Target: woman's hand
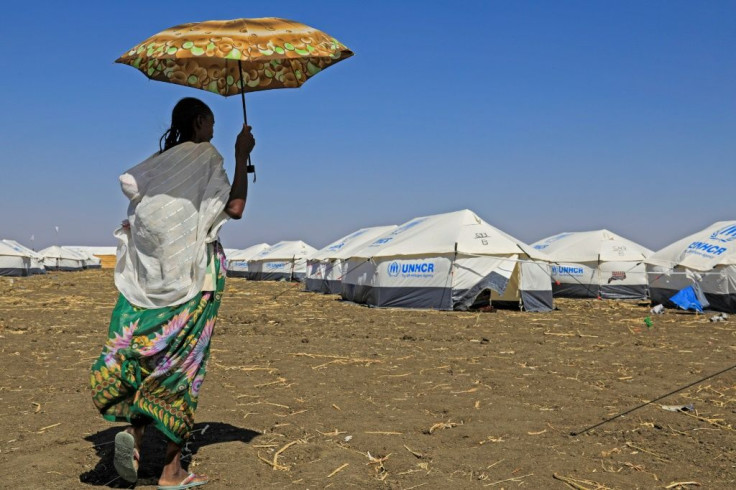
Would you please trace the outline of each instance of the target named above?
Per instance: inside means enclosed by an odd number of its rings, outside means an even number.
[[[248,187],[248,181],[247,177],[248,167],[248,158],[255,145],[255,140],[251,132],[251,127],[244,123],[243,128],[237,137],[235,145],[236,166],[235,173],[228,202],[225,208],[225,213],[234,219],[240,219],[243,214],[247,197]]]
[[[235,151],[236,163],[240,163],[245,164],[249,156],[255,145],[255,140],[251,132],[251,126],[244,124],[240,133],[238,134],[235,145]]]

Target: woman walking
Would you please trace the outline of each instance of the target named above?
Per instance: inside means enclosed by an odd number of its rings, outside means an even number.
[[[119,241],[114,282],[120,293],[112,314],[107,341],[99,358],[92,367],[91,384],[94,403],[106,420],[125,421],[132,425],[116,435],[114,464],[119,475],[128,482],[136,482],[144,427],[152,424],[168,438],[164,467],[159,478],[159,489],[184,489],[206,484],[207,478],[184,470],[181,464],[181,449],[193,427],[199,392],[205,373],[210,343],[225,283],[224,254],[216,235],[227,218],[241,219],[247,195],[247,160],[256,142],[245,124],[235,144],[236,167],[232,186],[223,168],[223,158],[209,142],[213,136],[214,116],[209,107],[196,98],[184,98],[173,109],[171,127],[160,139],[160,151],[122,175],[120,181],[123,192],[130,200],[127,219],[115,233]]]

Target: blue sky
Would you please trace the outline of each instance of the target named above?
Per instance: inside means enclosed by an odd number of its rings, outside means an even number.
[[[112,232],[125,215],[127,205],[116,176],[154,152],[179,97],[198,96],[211,106],[216,115],[215,140],[232,176],[234,139],[243,120],[239,100],[149,80],[133,68],[112,62],[127,49],[160,30],[186,21],[273,16],[296,20],[329,32],[357,54],[317,76],[300,89],[267,91],[247,95],[249,119],[258,143],[252,157],[259,171],[242,221],[228,223],[221,234],[225,247],[243,248],[254,243],[301,239],[318,248],[361,227],[402,223],[413,217],[470,208],[495,226],[528,243],[561,232],[606,228],[656,250],[717,220],[736,219],[733,185],[736,163],[736,2],[630,1],[341,1],[261,3],[223,0],[216,2],[14,2],[2,10],[0,41],[17,53],[5,55],[0,122],[2,189],[0,193],[0,238],[11,238],[37,249],[50,245],[115,245]]]

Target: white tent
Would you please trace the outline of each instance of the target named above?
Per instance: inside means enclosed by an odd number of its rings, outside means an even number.
[[[542,253],[493,227],[468,209],[449,213],[412,219],[389,233],[382,235],[366,246],[355,252],[348,262],[348,269],[343,281],[342,295],[344,299],[381,307],[401,307],[443,309],[468,309],[481,294],[490,291],[490,298],[494,303],[509,302],[530,311],[546,311],[553,307],[549,267]]]
[[[100,266],[103,268],[110,268],[114,269],[117,261],[117,246],[88,246],[84,248],[96,258],[100,260]]]
[[[607,229],[593,231],[575,232],[567,232],[552,236],[534,243],[533,247],[546,253],[551,260],[552,286],[555,297],[622,299],[638,299],[647,298],[648,284],[644,259],[654,252]]]
[[[83,267],[86,269],[97,269],[101,268],[101,260],[95,256],[91,247],[77,246],[62,246],[62,248],[74,252],[83,257]]]
[[[39,254],[42,258],[44,266],[46,270],[77,271],[84,269],[84,257],[73,251],[57,246],[51,246],[39,251]]]
[[[306,275],[306,258],[317,250],[303,241],[282,241],[255,255],[248,263],[248,279],[257,280],[285,280],[302,282]]]
[[[699,285],[710,305],[710,309],[736,314],[736,221],[721,221],[676,242],[658,251],[646,260],[652,302],[673,306],[669,301],[670,297],[680,290],[691,285]]]
[[[233,250],[227,253],[227,277],[248,277],[248,261],[261,252],[271,247],[266,243],[262,243],[240,250]]]
[[[42,262],[42,259],[38,253],[23,245],[14,240],[2,239],[2,243],[9,246],[18,252],[25,254],[30,258],[30,264],[29,273],[30,275],[37,274],[42,274],[46,273],[45,269]]]
[[[331,294],[340,294],[342,290],[342,281],[347,265],[347,260],[352,256],[354,252],[367,245],[380,236],[396,229],[396,225],[363,228],[339,239],[308,257],[307,264],[306,290]]]
[[[30,275],[31,263],[31,259],[28,254],[20,250],[18,250],[3,242],[0,242],[0,276],[26,276]]]

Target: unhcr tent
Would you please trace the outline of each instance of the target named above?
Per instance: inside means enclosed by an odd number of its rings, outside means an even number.
[[[354,253],[348,262],[348,269],[343,281],[342,297],[347,300],[382,307],[428,308],[445,310],[468,309],[482,293],[490,292],[491,301],[510,302],[529,311],[546,311],[553,308],[553,303],[548,264],[544,260],[544,254],[502,232],[484,221],[470,210],[416,218],[381,236]]]
[[[113,246],[66,246],[62,248],[83,252],[84,255],[90,255],[99,260],[99,265],[97,260],[93,260],[93,264],[94,268],[115,268],[116,262],[117,247]]]
[[[261,252],[271,247],[266,243],[261,243],[242,250],[234,250],[231,252],[227,253],[227,277],[248,277],[248,261]]]
[[[30,266],[29,273],[30,275],[39,274],[45,274],[46,272],[42,262],[41,256],[36,252],[27,247],[26,247],[14,240],[2,239],[1,242],[17,251],[30,257]]]
[[[582,232],[565,232],[539,241],[531,245],[536,249],[545,252],[552,263],[551,267],[554,297],[620,299],[636,299],[647,298],[648,284],[644,259],[654,252],[606,229]]]
[[[30,275],[31,263],[31,257],[24,252],[16,249],[3,242],[0,242],[0,276],[26,276]]]
[[[282,241],[255,255],[248,263],[248,279],[257,280],[282,280],[302,282],[306,275],[306,258],[317,250],[302,241]]]
[[[84,269],[84,257],[70,250],[68,250],[58,246],[51,246],[40,251],[39,254],[42,258],[44,266],[46,270],[77,271]]]
[[[655,253],[646,260],[651,298],[653,302],[674,306],[668,299],[686,286],[694,286],[702,292],[713,310],[736,314],[736,221],[718,222],[703,230],[680,240]]]
[[[398,227],[395,225],[378,227],[364,228],[343,237],[311,255],[307,261],[306,290],[331,294],[340,294],[342,290],[342,281],[347,265],[347,261],[355,251],[369,244],[379,236],[392,231]]]
[[[86,269],[101,269],[101,259],[95,256],[90,248],[91,247],[73,246],[63,246],[62,248],[76,253],[83,258],[83,267]]]

